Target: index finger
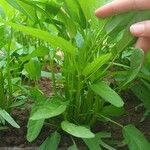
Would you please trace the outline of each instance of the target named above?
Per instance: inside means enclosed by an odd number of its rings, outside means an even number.
[[[150,0],[116,0],[112,1],[112,2],[105,5],[95,11],[95,15],[98,17],[102,17],[103,18],[111,16],[117,14],[130,11],[133,10],[143,10],[150,9]]]

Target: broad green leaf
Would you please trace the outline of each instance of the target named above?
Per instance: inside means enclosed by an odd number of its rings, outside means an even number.
[[[27,140],[30,142],[34,141],[37,137],[41,131],[42,128],[44,124],[44,119],[38,120],[31,120],[29,119],[27,127]]]
[[[36,37],[46,42],[49,42],[50,43],[52,47],[56,48],[58,47],[64,51],[65,52],[72,54],[76,51],[76,48],[69,42],[62,38],[58,36],[53,35],[48,32],[37,29],[30,27],[28,27],[21,25],[10,22],[7,22],[3,20],[1,20],[1,22],[8,26],[10,26],[15,29],[25,33],[34,37]]]
[[[14,127],[16,128],[20,128],[20,127],[8,113],[4,110],[0,109],[0,116],[10,124]]]
[[[132,125],[128,125],[124,127],[123,130],[123,135],[125,139],[125,141],[127,144],[129,148],[129,150],[149,150],[150,146],[150,144],[146,139],[142,133],[136,128]]]
[[[59,115],[63,113],[66,109],[67,105],[66,103],[61,101],[62,100],[58,98],[54,98],[52,99],[47,101],[43,101],[43,102],[37,104],[33,107],[30,119],[33,120],[46,119],[54,117]]]
[[[57,132],[55,132],[51,134],[52,135],[48,137],[42,144],[39,148],[38,150],[48,150],[52,149],[53,150],[58,150],[58,146],[60,142],[61,137],[59,133]]]
[[[100,56],[99,57],[94,59],[93,62],[92,62],[88,64],[87,65],[84,69],[82,74],[85,76],[90,76],[88,75],[93,74],[100,68],[109,61],[112,55],[110,54],[112,53],[110,53]]]
[[[87,128],[83,126],[79,126],[74,124],[67,121],[63,121],[61,124],[62,129],[68,133],[76,137],[81,138],[93,138],[95,135]]]
[[[122,86],[124,86],[131,82],[131,81],[135,79],[135,78],[138,74],[141,68],[144,61],[144,54],[143,50],[139,49],[135,49],[132,55],[131,56],[131,64],[130,69],[127,75],[127,77],[125,81]]]
[[[106,101],[117,107],[121,107],[125,104],[124,103],[120,96],[112,89],[105,83],[104,82],[101,82],[91,85],[91,89],[97,94],[100,96]]]
[[[30,79],[33,80],[39,80],[41,76],[41,65],[39,61],[34,59],[31,59],[27,64],[26,63],[24,67],[28,74]]]

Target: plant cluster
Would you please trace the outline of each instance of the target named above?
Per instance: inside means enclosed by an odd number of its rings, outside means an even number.
[[[0,31],[1,35],[0,46],[1,50],[0,59],[0,128],[4,129],[6,125],[6,121],[18,129],[19,126],[10,115],[12,110],[17,107],[21,107],[25,108],[25,104],[31,101],[30,106],[31,111],[27,126],[27,139],[30,143],[36,139],[45,123],[55,130],[44,142],[39,149],[42,150],[57,149],[60,142],[62,131],[71,137],[74,144],[67,149],[78,150],[74,137],[81,138],[90,150],[100,150],[104,148],[109,150],[116,149],[107,144],[105,139],[111,137],[110,133],[103,131],[94,134],[91,129],[98,122],[102,124],[105,122],[110,122],[118,126],[122,129],[124,140],[123,144],[127,144],[130,150],[148,150],[150,145],[144,136],[134,125],[130,124],[124,126],[113,120],[113,117],[120,116],[124,113],[124,102],[120,95],[120,91],[130,88],[137,97],[141,99],[147,110],[146,114],[148,114],[150,109],[149,97],[150,85],[149,79],[150,73],[150,61],[149,54],[143,67],[144,57],[144,52],[140,49],[131,48],[136,40],[129,32],[129,26],[135,22],[144,20],[150,18],[150,11],[137,11],[112,17],[104,20],[99,20],[94,17],[93,13],[95,8],[105,2],[105,0],[96,1],[96,0],[9,0],[2,0],[0,3],[1,7],[0,12],[1,17],[0,22]],[[39,82],[42,77],[50,79],[51,90],[48,96],[41,91]],[[43,69],[46,65],[50,68],[47,70]],[[136,82],[132,82],[136,79],[140,79]]]

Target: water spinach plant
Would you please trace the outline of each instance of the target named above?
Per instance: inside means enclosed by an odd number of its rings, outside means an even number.
[[[35,101],[31,106],[31,112],[27,127],[27,140],[31,142],[36,139],[45,123],[54,128],[55,132],[50,135],[40,147],[41,150],[51,149],[56,150],[60,142],[60,134],[62,130],[69,134],[74,144],[67,149],[78,149],[73,137],[81,138],[90,150],[101,150],[102,148],[109,149],[115,149],[104,142],[103,138],[110,138],[111,135],[106,132],[102,131],[95,133],[90,130],[97,122],[103,123],[110,122],[122,128],[123,135],[125,142],[131,150],[137,149],[148,150],[150,145],[142,133],[132,124],[124,126],[113,120],[113,116],[118,116],[122,114],[124,104],[123,99],[119,96],[120,90],[127,88],[130,84],[137,76],[143,63],[144,57],[143,51],[139,49],[133,49],[129,58],[129,64],[127,65],[121,63],[123,52],[133,46],[135,39],[129,32],[129,26],[133,23],[147,19],[149,19],[150,11],[138,11],[120,15],[104,20],[98,20],[93,16],[94,8],[101,5],[104,1],[91,0],[87,2],[86,0],[57,0],[46,1],[16,0],[1,1],[4,11],[9,7],[14,7],[14,16],[7,15],[0,20],[1,24],[6,28],[14,31],[13,38],[15,38],[16,46],[20,45],[24,51],[28,49],[28,52],[23,54],[18,58],[21,65],[19,67],[23,71],[19,73],[25,75],[32,84],[32,88],[28,88],[29,91],[28,96]],[[46,72],[51,81],[51,96],[47,97],[40,89],[39,81],[45,71],[41,70],[45,64],[49,64],[50,71]],[[114,81],[114,74],[122,78],[117,78],[116,83]],[[17,38],[19,33],[23,38]],[[122,69],[124,72],[122,75]]]

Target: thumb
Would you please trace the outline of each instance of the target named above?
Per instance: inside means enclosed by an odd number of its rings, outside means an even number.
[[[134,24],[130,27],[130,31],[134,36],[139,37],[150,37],[150,20],[146,21],[145,21]]]
[[[136,43],[135,46],[137,48],[143,49],[146,53],[150,48],[150,38],[148,37],[140,37],[140,39],[139,37]]]

